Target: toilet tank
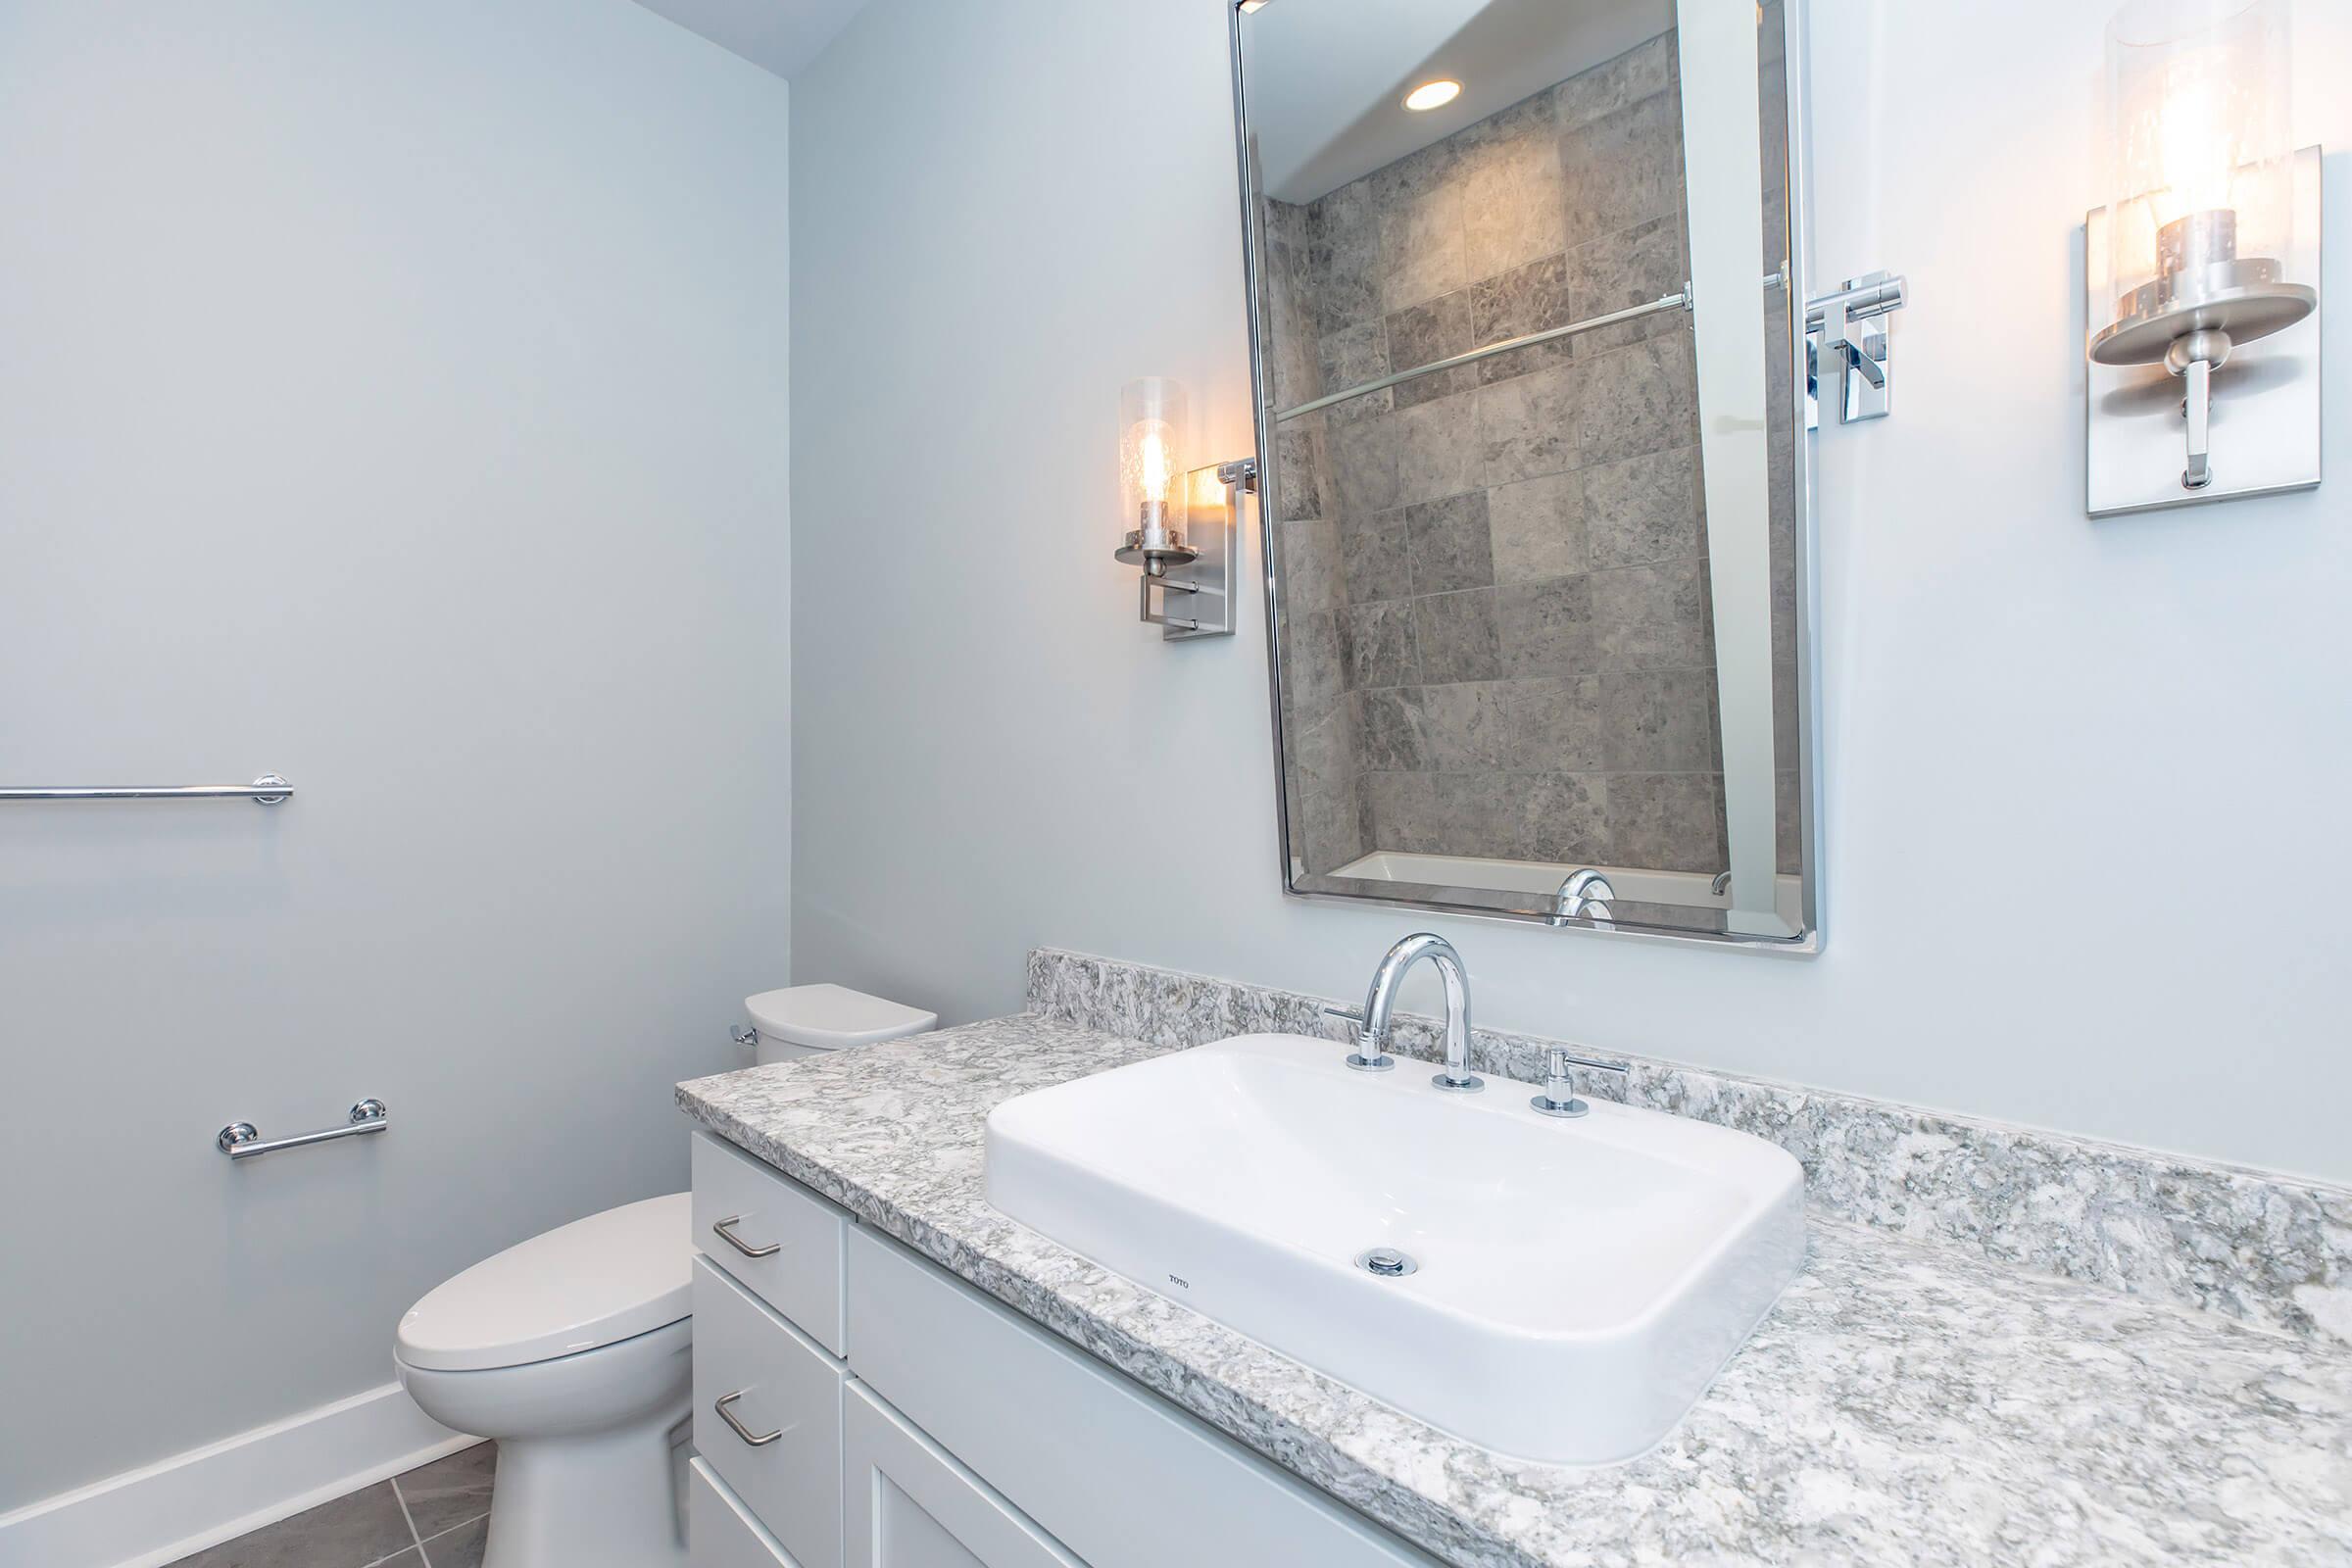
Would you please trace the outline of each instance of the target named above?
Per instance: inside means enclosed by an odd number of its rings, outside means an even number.
[[[819,983],[768,991],[746,999],[745,1007],[758,1034],[755,1055],[759,1065],[786,1061],[825,1052],[926,1032],[939,1027],[937,1014],[830,983]]]

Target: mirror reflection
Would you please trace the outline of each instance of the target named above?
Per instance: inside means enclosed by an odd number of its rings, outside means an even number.
[[[1790,320],[1782,16],[1741,1],[1681,26],[1671,4],[1497,0],[1367,7],[1352,0],[1273,0],[1241,19],[1262,430],[1289,886],[1303,894],[1375,898],[1565,923],[1790,942],[1810,933],[1801,693],[1798,398]]]

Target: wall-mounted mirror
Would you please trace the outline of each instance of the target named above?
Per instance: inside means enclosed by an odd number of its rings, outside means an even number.
[[[1817,942],[1802,295],[1791,220],[1790,20],[1780,0],[1267,0],[1236,11],[1234,47],[1249,251],[1286,885],[1293,892],[1602,929],[1806,948]]]

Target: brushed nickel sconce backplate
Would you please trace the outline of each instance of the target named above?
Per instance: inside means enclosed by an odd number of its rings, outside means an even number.
[[[1189,533],[1171,538],[1165,546],[1147,548],[1139,532],[1131,531],[1114,559],[1139,568],[1139,619],[1161,626],[1165,641],[1190,640],[1234,634],[1239,523],[1243,495],[1257,493],[1257,459],[1246,458],[1192,471],[1184,477],[1194,496]],[[1222,516],[1200,505],[1200,493],[1223,488]]]

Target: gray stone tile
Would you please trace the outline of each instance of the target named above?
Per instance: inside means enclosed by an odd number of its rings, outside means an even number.
[[[1581,355],[1573,370],[1582,382],[1582,398],[1567,411],[1574,426],[1570,440],[1574,451],[1617,460],[1697,442],[1695,369],[1689,333],[1677,333],[1588,357]],[[1513,382],[1486,390],[1490,396],[1527,382]]]
[[[1606,817],[1613,856],[1626,865],[1657,870],[1713,871],[1723,866],[1721,776],[1704,773],[1617,773],[1608,777]]]
[[[1416,595],[1452,592],[1470,588],[1492,586],[1496,578],[1491,545],[1487,492],[1473,490],[1437,501],[1413,504],[1404,509],[1412,588]]]
[[[1386,376],[1391,370],[1384,318],[1378,317],[1329,332],[1318,341],[1319,384],[1311,397],[1335,393]],[[1349,422],[1389,412],[1393,406],[1393,389],[1386,389],[1334,405],[1323,413],[1331,422]]]
[[[181,1560],[174,1568],[364,1568],[414,1546],[416,1542],[390,1483],[378,1483]]]
[[[1666,91],[1674,84],[1676,33],[1669,31],[1606,62],[1577,74],[1551,89],[1555,115],[1563,129],[1580,126]]]
[[[1389,314],[1384,324],[1392,369],[1403,370],[1466,352],[1476,345],[1472,334],[1470,290],[1460,290]],[[1407,408],[1467,389],[1477,383],[1477,367],[1463,367],[1420,376],[1390,389],[1396,408]]]
[[[1313,310],[1321,332],[1326,333],[1381,316],[1381,222],[1369,177],[1340,187],[1313,202],[1306,271]]]
[[[1274,523],[1277,564],[1287,612],[1307,614],[1337,609],[1343,598],[1341,545],[1338,524],[1324,519],[1283,520]]]
[[[1518,804],[1521,854],[1527,858],[1575,864],[1605,864],[1617,858],[1608,837],[1608,810],[1612,781],[1595,774],[1564,772],[1510,776],[1519,783]]]
[[[1475,437],[1473,397],[1459,394],[1400,409],[1385,421],[1395,435],[1396,502],[1408,503],[1440,499],[1481,486],[1479,447]],[[1365,428],[1384,422],[1367,420]]]
[[[1584,572],[1589,557],[1586,483],[1579,472],[1561,472],[1499,486],[1486,492],[1494,578],[1499,583],[1536,581]]]
[[[1421,678],[1412,600],[1399,600],[1343,608],[1336,612],[1341,660],[1347,686],[1352,691],[1414,684]]]
[[[1477,446],[1483,483],[1492,487],[1578,467],[1578,433],[1591,423],[1607,442],[1609,422],[1595,410],[1589,417],[1585,410],[1590,395],[1582,362],[1482,386],[1474,395]]]
[[[1324,428],[1315,415],[1280,425],[1276,434],[1277,490],[1284,519],[1327,518],[1333,514],[1326,505]]]
[[[1343,586],[1348,603],[1363,604],[1408,597],[1412,591],[1404,509],[1376,514],[1361,521],[1343,519],[1339,537]]]
[[[1704,668],[1609,673],[1601,676],[1604,765],[1612,771],[1657,772],[1678,771],[1721,771],[1715,673]]]
[[[1463,189],[1455,174],[1459,150],[1449,141],[1441,141],[1369,175],[1379,216],[1382,270],[1380,304],[1391,312],[1458,289],[1470,280],[1465,261]]]
[[[1496,590],[1489,588],[1420,597],[1411,601],[1420,650],[1422,679],[1429,684],[1495,679],[1501,672],[1497,645]]]
[[[1358,694],[1356,710],[1359,728],[1354,748],[1357,764],[1362,771],[1387,772],[1429,771],[1433,764],[1423,688],[1408,686],[1375,689]]]
[[[1382,414],[1329,425],[1326,440],[1330,483],[1342,516],[1369,515],[1398,505],[1398,440],[1394,414]]]
[[[1666,90],[1563,130],[1561,153],[1567,233],[1581,236],[1600,236],[1681,211],[1684,201],[1680,102],[1678,93]]]
[[[1435,853],[1476,857],[1517,858],[1521,836],[1518,791],[1506,774],[1484,772],[1435,774],[1433,834]]]
[[[1799,874],[1802,869],[1801,829],[1801,783],[1799,774],[1792,770],[1776,773],[1776,844],[1777,869],[1785,874]]]
[[[1554,254],[1473,283],[1470,291],[1471,331],[1475,344],[1482,346],[1565,324],[1576,318],[1572,309],[1565,255]],[[1479,363],[1475,368],[1481,382],[1497,381],[1569,363],[1576,351],[1577,339],[1565,338],[1513,351]]]
[[[1599,770],[1604,764],[1605,738],[1601,680],[1595,676],[1510,680],[1499,684],[1501,715],[1500,765],[1514,770],[1579,772]]]
[[[1354,858],[1360,852],[1360,829],[1355,742],[1358,725],[1354,713],[1344,708],[1299,730],[1293,750],[1297,760],[1292,809],[1294,846],[1310,870],[1328,870]]]
[[[1474,279],[1513,269],[1565,248],[1567,233],[1558,123],[1547,91],[1506,109],[1459,133],[1463,260],[1466,276]]]
[[[1286,695],[1297,710],[1311,717],[1329,712],[1338,705],[1348,687],[1336,617],[1331,612],[1296,616],[1285,606],[1282,615],[1281,662]]]
[[[1704,553],[1699,449],[1692,445],[1593,465],[1581,470],[1584,530],[1592,566],[1601,568],[1697,557]]]
[[[1358,777],[1367,852],[1377,850],[1411,853],[1428,853],[1435,840],[1436,811],[1434,775],[1417,772],[1367,772]]]
[[[1791,772],[1798,767],[1802,736],[1797,668],[1793,662],[1776,659],[1772,670],[1772,695],[1776,768]]]
[[[485,1558],[488,1521],[484,1518],[424,1542],[423,1548],[427,1568],[482,1568]]]
[[[396,1477],[394,1485],[418,1536],[427,1539],[488,1512],[496,1468],[497,1445],[485,1442]]]
[[[1501,672],[1511,678],[1573,677],[1597,672],[1598,645],[1591,578],[1581,575],[1531,583],[1505,584],[1495,591]]]
[[[1573,319],[1583,319],[1647,303],[1682,290],[1689,276],[1680,211],[1591,240],[1570,250],[1562,260],[1564,289]],[[1589,356],[1651,336],[1690,330],[1691,318],[1687,311],[1675,310],[1593,330],[1578,337],[1580,355]]]
[[[1700,563],[1687,560],[1625,567],[1592,574],[1592,617],[1598,629],[1601,666],[1613,671],[1694,668],[1711,664],[1713,655],[1712,630]]]
[[[1430,767],[1442,772],[1490,770],[1499,766],[1506,738],[1501,686],[1495,683],[1467,682],[1420,688]]]

